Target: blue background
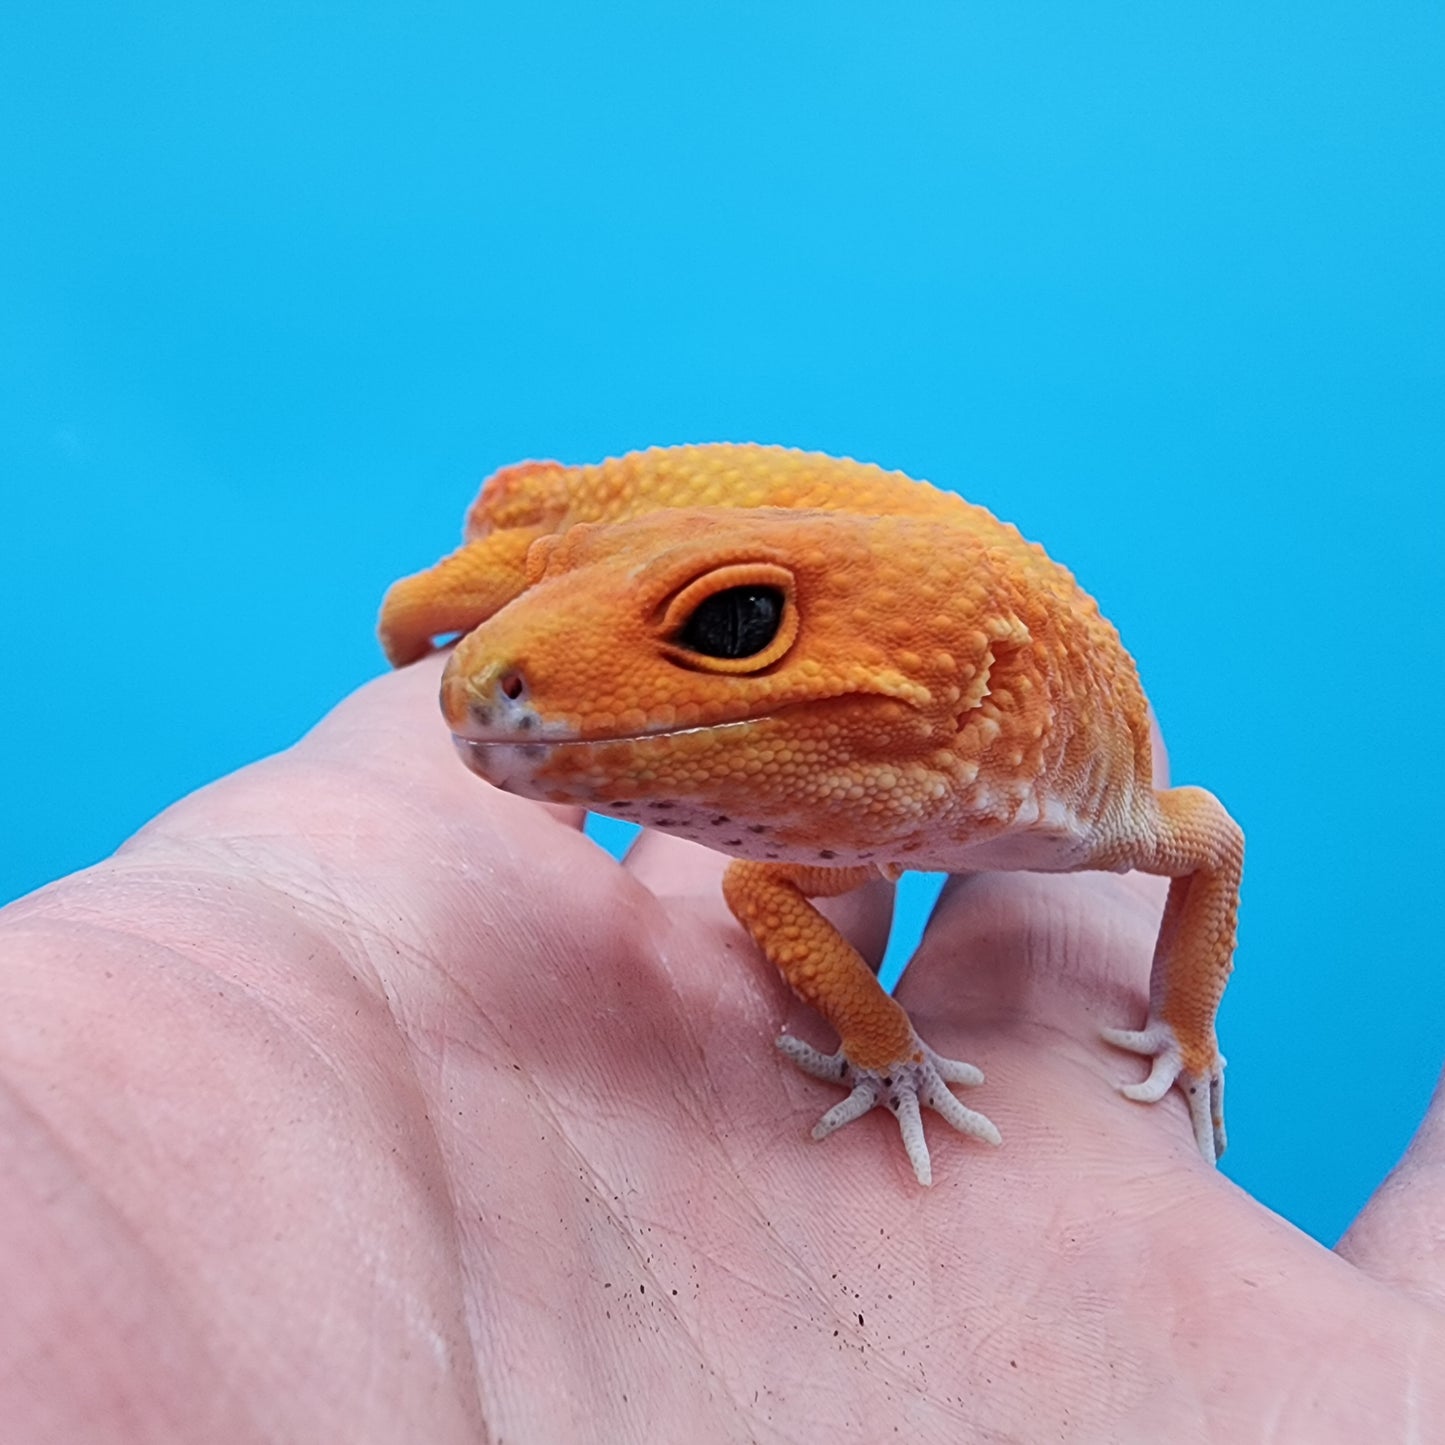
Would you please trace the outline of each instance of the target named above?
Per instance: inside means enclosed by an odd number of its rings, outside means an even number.
[[[1294,4],[195,5],[8,5],[0,25],[0,572],[4,582],[0,899],[100,857],[169,799],[294,738],[336,698],[381,667],[370,626],[383,585],[449,549],[477,481],[496,465],[530,455],[585,461],[652,442],[775,440],[873,459],[960,488],[1047,543],[1094,590],[1133,648],[1168,733],[1178,779],[1206,782],[1230,804],[1250,835],[1242,944],[1222,1030],[1231,1062],[1231,1174],[1325,1240],[1339,1231],[1407,1141],[1440,1065],[1445,977],[1429,896],[1439,888],[1442,376],[1442,19],[1438,5]]]

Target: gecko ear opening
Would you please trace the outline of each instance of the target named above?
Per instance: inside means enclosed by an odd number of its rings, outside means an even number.
[[[988,639],[982,654],[973,664],[954,711],[956,721],[961,725],[968,714],[977,708],[990,693],[990,680],[996,664],[1006,660],[1020,648],[1032,641],[1027,625],[1011,613],[993,621],[983,635]]]
[[[798,632],[799,621],[792,574],[776,564],[732,564],[714,569],[685,586],[665,607],[660,626],[664,655],[672,661],[693,670],[735,675],[757,672],[775,663],[791,646]]]

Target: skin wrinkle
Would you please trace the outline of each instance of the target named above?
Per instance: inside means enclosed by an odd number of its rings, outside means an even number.
[[[818,1325],[808,1315],[804,1321],[826,1335],[830,1325],[850,1339],[856,1335],[861,1345],[870,1339],[865,1327],[857,1325],[858,1313],[873,1307],[850,1294],[845,1304],[832,1304],[831,1313]],[[899,1360],[896,1364],[889,1358],[873,1352],[864,1354],[863,1361],[870,1374],[893,1380],[906,1391],[912,1390],[911,1365]],[[953,1301],[951,1308],[937,1317],[934,1330],[916,1336],[892,1334],[888,1341],[890,1350],[905,1350],[911,1344],[927,1343],[931,1338],[945,1338],[957,1334],[951,1316],[957,1312],[957,1302]],[[866,1254],[859,1268],[868,1262]],[[799,1255],[800,1275],[804,1273]]]
[[[717,1253],[706,1257],[713,1272],[733,1279],[744,1286],[750,1294],[768,1301],[784,1315],[795,1319],[799,1325],[811,1330],[826,1332],[829,1325],[839,1328],[851,1327],[856,1316],[845,1308],[832,1314],[820,1326],[801,1301],[806,1299],[809,1287],[807,1257],[796,1249],[785,1249],[781,1258],[792,1265],[790,1277],[795,1288],[786,1290],[764,1284],[758,1277],[742,1275],[730,1260]],[[745,1228],[768,1229],[766,1214],[749,1185],[749,1175],[740,1172],[728,1180],[738,1201],[746,1204]],[[700,1330],[696,1337],[701,1345],[719,1346],[737,1327],[736,1316],[743,1307],[733,1302],[723,1314],[711,1313],[713,1328],[705,1336]],[[745,1388],[747,1382],[739,1381],[739,1389]],[[680,1231],[676,1237],[685,1237]]]
[[[202,953],[215,947],[210,939],[199,936],[170,951],[188,965],[200,978],[209,978],[233,997],[238,993],[265,1018],[268,1032],[301,1044],[309,1057],[338,1085],[355,1079],[356,1065],[342,1062],[327,1039],[304,1027],[305,1015],[298,1016],[277,1002],[265,988],[233,972],[222,975]],[[269,894],[273,915],[292,925],[298,910],[308,909],[307,901],[273,888],[263,887],[256,891],[262,896]],[[341,931],[350,933],[351,913],[344,905],[331,909],[315,906],[309,908],[312,917],[346,925]],[[267,1352],[276,1348],[272,1330],[262,1328],[254,1339]],[[375,1117],[371,1125],[384,1135],[390,1132]],[[191,878],[208,876],[202,870],[190,870]],[[424,1117],[425,1110],[417,1093],[417,1103]],[[137,882],[144,879],[143,871],[137,870]],[[376,1002],[385,1004],[384,995],[377,995]],[[349,977],[355,982],[356,972],[348,969]],[[318,944],[325,934],[317,934]]]
[[[232,990],[240,994],[263,1015],[270,1027],[302,1044],[314,1060],[335,1079],[341,1079],[347,1072],[339,1066],[336,1055],[326,1047],[323,1040],[305,1031],[289,1011],[282,1007],[262,989],[234,975],[222,975],[198,953],[196,943],[185,943],[157,950],[168,958],[180,962],[191,971],[187,984],[208,980],[224,990]],[[81,926],[94,935],[107,935],[118,940],[152,942],[140,929],[115,922],[105,924],[87,919]]]
[[[1438,1364],[1432,1364],[1427,1333],[1422,1322],[1415,1332],[1409,1353],[1410,1366],[1407,1371],[1404,1404],[1405,1429],[1404,1437],[1408,1445],[1418,1445],[1425,1440],[1424,1429],[1429,1423],[1425,1412],[1428,1407],[1422,1400],[1421,1383],[1432,1375],[1438,1368]]]
[[[348,898],[345,875],[335,864],[328,864],[319,850],[311,860],[310,877],[291,876],[286,885],[270,889],[280,910],[306,916],[307,926],[319,931],[328,924],[339,931],[350,945],[346,956],[354,977],[369,984],[378,1002],[385,1004],[403,1033],[410,1033],[413,1023],[399,1013],[404,995],[394,976],[398,966],[429,967],[432,962],[421,944],[399,937],[394,926],[365,918]],[[350,831],[336,831],[333,838],[352,838]],[[451,980],[460,995],[466,994],[458,979]]]
[[[1275,1438],[1287,1439],[1291,1417],[1307,1416],[1321,1395],[1330,1395],[1332,1363],[1327,1357],[1317,1355],[1300,1362],[1299,1373],[1280,1383],[1280,1390],[1266,1414],[1266,1426]],[[1243,1433],[1255,1428],[1254,1420],[1245,1417],[1228,1399],[1226,1392],[1220,1391],[1200,1399],[1201,1416],[1207,1421],[1207,1438],[1240,1438]],[[1369,1417],[1354,1409],[1348,1413],[1356,1417],[1350,1422],[1360,1433],[1356,1438],[1388,1440],[1401,1439],[1395,1420]],[[1352,1342],[1349,1327],[1346,1323],[1340,1330],[1341,1342]]]
[[[600,1126],[605,1126],[609,1118],[619,1119],[625,1116],[622,1106],[610,1111],[601,1108],[601,1096],[594,1091],[575,1108],[566,1108],[560,1096],[551,1096],[533,1074],[530,1078],[526,1104],[550,1126],[551,1135],[560,1138],[574,1161],[586,1172],[586,1151],[578,1141],[576,1123],[591,1126],[582,1132],[593,1132]],[[589,1172],[595,1197],[602,1202],[613,1197],[624,1185],[594,1171]],[[639,1245],[631,1247],[639,1271],[647,1267]]]
[[[264,873],[253,877],[254,859],[247,861],[243,850],[230,848],[224,839],[165,840],[176,851],[161,864],[139,852],[117,855],[121,876],[143,884],[149,880],[166,886],[173,896],[176,877],[188,879],[195,886],[211,883],[214,894],[223,894],[241,878],[251,888],[269,895],[275,917],[292,921],[297,928],[311,932],[320,946],[333,947],[329,927],[339,926],[363,945],[357,913],[333,887],[329,892],[298,878],[294,885],[268,882]],[[271,1003],[260,984],[249,984],[233,971],[221,973],[220,964],[231,960],[232,954],[212,937],[199,937],[191,941],[190,960],[220,982],[247,989],[260,1002]],[[369,981],[376,1000],[391,1006],[383,972],[373,969]],[[390,955],[399,953],[399,941],[376,924],[372,930]],[[347,957],[357,967],[352,979],[363,984],[370,951],[362,948],[363,957]],[[91,915],[112,930],[124,931],[124,927],[97,905]],[[272,859],[273,849],[262,849],[259,858]],[[68,905],[74,913],[86,914],[83,900],[79,907]],[[132,937],[148,937],[140,928],[130,930]],[[205,948],[211,957],[203,959],[200,949]],[[329,895],[333,907],[324,906]]]
[[[527,1297],[526,1286],[499,1289],[492,1269],[485,1267],[490,1254],[507,1247],[493,1226],[486,1229],[491,1248],[481,1254],[464,1247],[467,1239],[486,1218],[477,1211],[463,1182],[469,1173],[456,1129],[437,1131],[438,1150],[446,1165],[441,1172],[453,1204],[458,1256],[458,1274],[471,1287],[465,1290],[463,1318],[475,1363],[476,1413],[486,1424],[486,1440],[493,1440],[500,1432],[493,1422],[496,1406],[510,1394],[509,1372],[497,1365],[486,1367],[495,1355],[493,1342],[497,1326]],[[544,1292],[531,1296],[548,1309],[557,1308]],[[438,1070],[445,1060],[445,1050],[433,1063]],[[573,1150],[573,1160],[585,1166],[586,1160]],[[485,1299],[493,1307],[484,1313],[480,1307]],[[532,1225],[535,1220],[525,1217],[516,1223]],[[528,1102],[535,1109],[535,1091]],[[559,1127],[553,1133],[566,1137]]]
[[[637,1108],[637,1081],[649,1077],[650,1071],[672,1058],[664,1039],[673,1037],[675,1030],[658,1024],[647,1028],[645,1035],[634,1036],[634,1044],[624,1057],[611,1059],[607,1068],[586,1047],[584,1040],[568,1041],[568,1053],[576,1065],[568,1083],[581,1085],[582,1092],[575,1107],[567,1115],[581,1121],[601,1122],[600,1109],[615,1107],[607,1101],[616,1098],[625,1088],[628,1108]],[[529,1078],[535,1078],[539,1061],[534,1053],[522,1052],[530,1047],[526,1041],[498,1031],[497,1036],[507,1054],[518,1062]],[[629,1012],[624,1009],[619,1012],[625,1027],[633,1030],[637,1024]],[[560,1117],[553,1120],[560,1126]],[[619,1103],[618,1116],[623,1111]]]
[[[187,1279],[174,1270],[169,1260],[113,1194],[95,1190],[86,1190],[104,1212],[106,1226],[124,1236],[127,1244],[144,1255],[149,1265],[162,1278],[170,1304],[184,1315],[187,1327],[195,1332],[196,1338],[205,1338],[204,1312],[195,1307],[196,1282]],[[88,1161],[52,1120],[10,1080],[0,1085],[11,1108],[21,1112],[37,1133],[43,1135],[50,1152],[67,1165],[76,1187],[82,1187]],[[211,1362],[224,1378],[223,1359],[212,1354]]]
[[[266,986],[240,976],[233,970],[222,973],[217,963],[230,957],[226,947],[213,940],[198,938],[169,951],[174,958],[182,959],[222,988],[234,989],[263,1014],[271,1028],[301,1044],[330,1077],[340,1083],[354,1076],[357,1069],[338,1054],[330,1038],[306,1027],[306,1015],[298,1015],[290,1003],[280,1003]],[[276,886],[262,885],[261,891],[268,895],[276,917],[292,921],[315,937],[316,951],[331,948],[325,924],[337,929],[356,946],[346,951],[348,977],[364,986],[365,962],[370,961],[365,936],[354,910],[336,893],[328,900],[321,893],[302,896]],[[389,987],[385,970],[372,968],[373,1001],[387,1008],[402,1030],[405,1021],[397,1014],[396,991]],[[185,869],[193,879],[209,879],[224,891],[226,875],[210,874],[202,865]],[[375,937],[386,944],[385,951],[397,956],[400,945],[375,930]],[[144,937],[141,933],[111,923],[109,930],[121,936]],[[308,916],[305,924],[299,920],[303,910]],[[308,885],[298,883],[298,889],[308,890]]]
[[[244,1388],[234,1345],[221,1346],[215,1324],[209,1317],[207,1282],[178,1269],[166,1253],[166,1241],[144,1226],[112,1191],[90,1187],[82,1181],[95,1172],[89,1157],[50,1115],[33,1099],[22,1094],[17,1082],[3,1080],[4,1096],[28,1118],[52,1154],[67,1165],[72,1179],[101,1212],[99,1226],[109,1237],[122,1239],[127,1250],[144,1261],[165,1304],[167,1324],[179,1319],[190,1350],[198,1350],[220,1385],[233,1384],[235,1389],[201,1397],[216,1399],[215,1409],[229,1418],[239,1411],[247,1425],[255,1426],[259,1438],[264,1430]],[[96,937],[105,934],[128,941],[139,937],[126,928],[81,923],[71,931]],[[176,1429],[198,1425],[188,1404],[173,1420]],[[252,1333],[251,1344],[262,1346],[261,1354],[269,1354],[270,1332]],[[122,1392],[127,1369],[118,1365],[113,1374]],[[103,1365],[105,1357],[97,1352],[90,1356],[92,1369]],[[177,948],[164,951],[184,959],[184,950]],[[15,1163],[10,1164],[11,1187],[16,1183]],[[123,1392],[116,1408],[125,1411]],[[136,1323],[131,1329],[139,1334],[141,1326]]]
[[[486,1340],[468,1293],[463,1291],[458,1312],[470,1351],[470,1359],[459,1362],[460,1372],[469,1385],[466,1402],[467,1413],[479,1424],[484,1442],[491,1442],[495,1437],[488,1410],[488,1396],[483,1387],[483,1373],[477,1364],[486,1358]],[[459,1182],[462,1176],[450,1166],[450,1152],[445,1135],[433,1124],[433,1139],[436,1157],[443,1164],[436,1174],[450,1206],[449,1252],[459,1278],[470,1274],[465,1237],[468,1214],[462,1207],[463,1199]],[[439,1072],[444,1065],[447,1040],[443,1033],[437,1065]],[[416,1082],[421,1086],[420,1070]],[[424,1115],[430,1123],[430,1113]]]
[[[643,1239],[648,1231],[644,1228],[637,1239],[630,1237],[624,1223],[614,1218],[614,1236],[625,1252],[631,1266],[625,1286],[612,1293],[618,1309],[625,1311],[626,1302],[633,1298],[632,1289],[639,1279],[653,1284],[653,1294],[649,1297],[646,1315],[627,1317],[636,1338],[649,1333],[656,1336],[657,1326],[653,1315],[658,1299],[662,1300],[672,1308],[651,1267]],[[600,1347],[599,1363],[611,1374],[617,1368],[613,1363],[619,1346],[610,1343],[612,1334],[604,1334],[588,1344],[595,1351]],[[600,1192],[593,1196],[606,1211],[610,1192]],[[601,1270],[595,1268],[590,1271],[595,1284],[606,1277]],[[556,1312],[556,1301],[545,1301],[547,1307]],[[560,1325],[565,1317],[559,1312],[557,1318]],[[603,1181],[595,1180],[600,1188]]]
[[[856,1317],[843,1314],[821,1321],[809,1315],[798,1315],[799,1324],[828,1350],[846,1351],[853,1356],[849,1376],[830,1403],[836,1409],[841,1402],[844,1410],[865,1421],[874,1414],[864,1390],[879,1381],[892,1383],[891,1373],[878,1371],[876,1363],[847,1336],[850,1328],[856,1329]],[[735,1381],[728,1375],[721,1376],[731,1398],[745,1402],[763,1390],[767,1396],[792,1407],[796,1418],[816,1419],[820,1411],[822,1389],[795,1360],[790,1351],[770,1362],[776,1373],[764,1377],[761,1385],[757,1376],[739,1375]],[[798,1438],[795,1432],[781,1431],[774,1438],[791,1441]],[[904,1380],[902,1394],[912,1394],[911,1382]],[[876,1438],[866,1428],[860,1438]],[[850,1434],[844,1426],[845,1438]]]
[[[529,1113],[548,1127],[550,1136],[561,1139],[578,1165],[586,1167],[587,1153],[576,1142],[565,1121],[570,1117],[597,1126],[626,1115],[620,1106],[610,1115],[603,1111],[607,1101],[597,1090],[588,1090],[576,1106],[564,1106],[562,1093],[551,1091],[538,1072],[514,1060],[514,1069],[523,1082],[522,1103]],[[440,1075],[448,1061],[448,1054],[463,1053],[472,1061],[483,1061],[489,1056],[476,1046],[459,1047],[457,1041],[441,1033],[438,1037],[440,1045],[430,1061],[433,1073]],[[468,1018],[468,1024],[484,1023],[488,1040],[501,1046],[502,1057],[509,1057],[506,1051],[507,1031],[483,1013]],[[596,1183],[599,1190],[603,1187],[599,1178]]]
[[[697,984],[693,984],[691,990],[684,990],[680,982],[691,971],[679,967],[671,947],[673,939],[668,920],[656,913],[655,908],[649,910],[641,931],[648,941],[647,957],[655,963],[652,975],[663,984],[671,1008],[669,1021],[673,1038],[679,1034],[690,1049],[693,1062],[701,1066],[707,1057],[705,1022],[696,1006]],[[679,1102],[683,1102],[682,1089],[689,1100],[698,1098],[695,1081],[699,1077],[706,1079],[706,1070],[689,1068],[686,1056],[670,1047],[669,1052],[677,1072]],[[698,1118],[705,1112],[699,1107],[689,1110]]]

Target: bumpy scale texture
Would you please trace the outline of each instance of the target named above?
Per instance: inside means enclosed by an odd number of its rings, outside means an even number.
[[[796,991],[836,1028],[841,1048],[828,1057],[788,1039],[780,1045],[802,1068],[851,1088],[814,1132],[821,1136],[879,1103],[894,1110],[919,1180],[932,1178],[917,1107],[927,1104],[965,1133],[998,1142],[992,1124],[957,1101],[946,1085],[981,1081],[975,1068],[934,1054],[849,945],[809,902],[905,869],[1145,870],[1173,879],[1154,961],[1149,1016],[1141,1030],[1108,1030],[1111,1042],[1154,1059],[1150,1079],[1123,1092],[1150,1102],[1177,1084],[1188,1099],[1199,1149],[1212,1161],[1223,1148],[1223,1069],[1213,1023],[1232,962],[1243,835],[1214,797],[1200,789],[1153,790],[1147,709],[1132,661],[1090,597],[1038,547],[962,498],[874,466],[771,447],[714,445],[651,450],[585,467],[525,462],[492,476],[468,515],[464,546],[428,571],[396,583],[385,601],[379,630],[389,658],[400,666],[428,652],[439,637],[462,633],[442,681],[442,708],[468,766],[492,783],[524,796],[575,803],[704,842],[736,857],[723,882],[728,905]],[[749,632],[698,628],[717,614],[755,617]]]

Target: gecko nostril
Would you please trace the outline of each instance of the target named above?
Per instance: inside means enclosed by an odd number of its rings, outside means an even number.
[[[511,701],[519,701],[526,692],[525,682],[521,674],[515,671],[510,671],[501,675],[498,685],[503,695]]]

